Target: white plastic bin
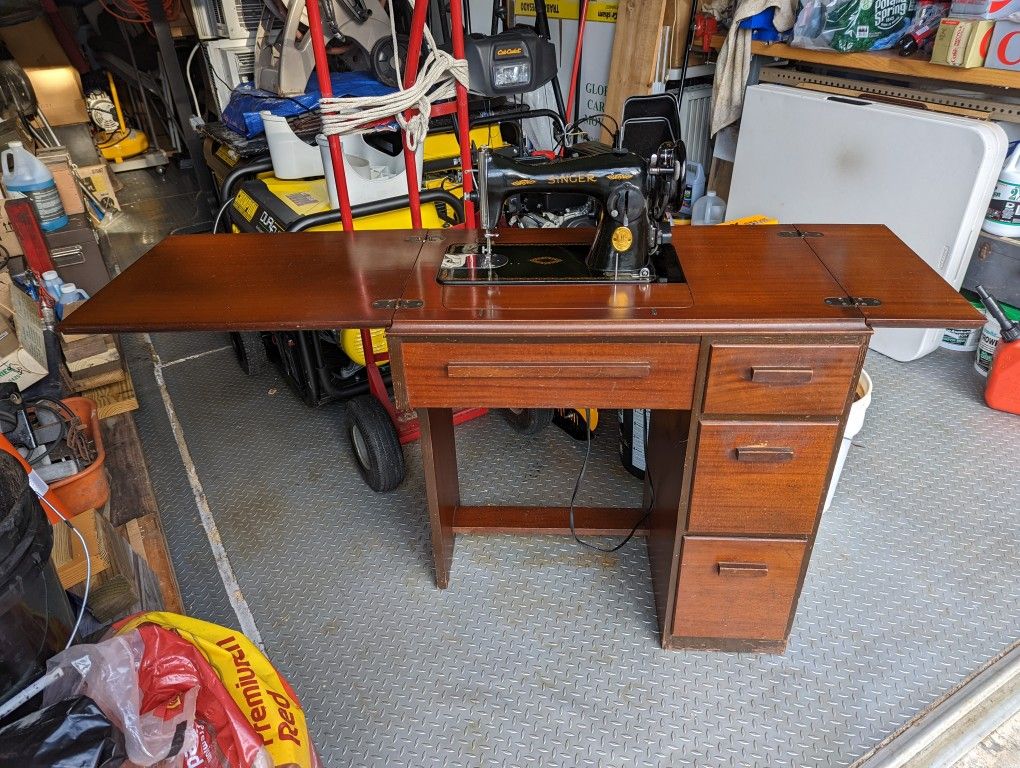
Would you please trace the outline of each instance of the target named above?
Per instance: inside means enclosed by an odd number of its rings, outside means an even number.
[[[361,134],[352,134],[342,137],[343,157],[350,204],[355,205],[407,195],[407,185],[403,151],[392,157],[368,145]],[[334,209],[339,207],[327,138],[321,134],[316,137],[321,159],[320,163],[324,168],[331,205]],[[419,189],[422,185],[423,143],[419,143],[416,155],[416,170]]]
[[[857,386],[856,397],[851,407],[847,422],[839,449],[836,463],[827,493],[823,510],[828,510],[832,500],[853,439],[863,426],[865,415],[872,398],[873,383],[866,371],[862,370]]]

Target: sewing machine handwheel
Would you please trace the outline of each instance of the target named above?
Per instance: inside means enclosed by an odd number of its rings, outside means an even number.
[[[361,395],[348,400],[346,410],[348,436],[361,474],[371,489],[379,493],[391,491],[398,487],[405,477],[405,466],[403,453],[395,426],[383,405],[373,395]]]
[[[396,88],[398,84],[398,77],[402,77],[402,73],[396,71],[393,53],[393,44],[391,38],[386,37],[378,40],[373,47],[370,56],[373,75],[384,84]],[[408,42],[407,36],[398,35],[397,40],[398,45],[399,61],[401,67],[406,65]]]
[[[554,409],[501,409],[502,416],[517,433],[524,435],[533,435],[540,432],[551,423],[555,413]]]
[[[267,352],[260,332],[233,332],[229,334],[240,367],[247,376],[254,376],[263,372],[268,368],[269,362]]]

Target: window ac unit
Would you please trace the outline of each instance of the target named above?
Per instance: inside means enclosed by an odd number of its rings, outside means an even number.
[[[253,82],[255,67],[255,57],[254,44],[244,40],[226,40],[206,41],[203,45],[210,83],[215,93],[220,112],[228,105],[232,89],[243,83]]]
[[[268,13],[264,0],[191,0],[196,32],[200,40],[220,39],[247,40],[253,39],[258,29],[259,23],[264,13]]]

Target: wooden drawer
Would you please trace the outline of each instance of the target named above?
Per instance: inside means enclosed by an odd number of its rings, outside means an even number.
[[[412,408],[473,406],[494,407],[581,407],[690,409],[698,355],[698,344],[636,343],[426,343],[412,342],[401,344],[400,357],[407,404]]]
[[[784,640],[795,605],[796,595],[807,544],[804,540],[697,537],[686,536],[683,541],[672,635],[695,638],[732,638],[752,640]]]
[[[714,344],[711,349],[709,371],[703,410],[707,414],[754,414],[841,415],[850,390],[859,355],[859,346],[736,345]]]
[[[687,529],[696,532],[724,533],[810,534],[813,530],[820,503],[825,493],[827,473],[838,435],[838,422],[810,423],[722,421],[701,422]]]

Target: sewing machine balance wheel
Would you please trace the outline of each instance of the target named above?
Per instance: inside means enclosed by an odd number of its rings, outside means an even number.
[[[406,474],[403,452],[396,428],[387,410],[375,396],[367,394],[352,398],[347,402],[346,411],[347,432],[359,470],[366,482],[372,490],[380,493],[392,491],[400,485]]]

